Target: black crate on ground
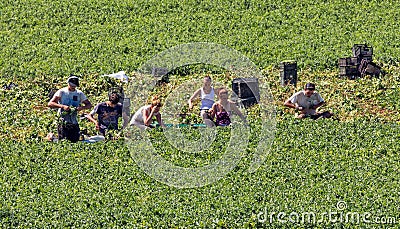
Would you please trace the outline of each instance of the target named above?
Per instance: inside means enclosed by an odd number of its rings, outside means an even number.
[[[358,69],[358,70],[363,78],[365,75],[369,75],[379,77],[381,72],[381,68],[379,66],[372,62],[365,59],[363,59]]]
[[[155,77],[162,77],[168,74],[169,71],[168,68],[158,67],[153,67],[152,70],[152,75]]]
[[[359,62],[361,63],[362,60],[366,60],[370,62],[372,62],[372,56],[360,56],[358,59]]]
[[[350,79],[354,79],[360,77],[360,73],[358,69],[358,66],[354,65],[356,66],[340,66],[339,69],[339,73],[340,77],[345,77]]]
[[[281,85],[284,86],[288,85],[289,84],[297,85],[297,62],[293,61],[285,61],[280,63],[280,73]]]
[[[358,58],[354,57],[348,57],[344,58],[339,58],[338,63],[339,68],[341,66],[354,66],[359,64],[359,62]]]
[[[160,85],[164,83],[169,83],[169,79],[168,75],[169,71],[168,68],[160,67],[153,67],[152,70],[152,76],[158,78],[160,78],[157,83],[157,85]]]
[[[248,99],[253,102],[246,102],[247,105],[243,104],[247,107],[257,103],[257,99],[258,101],[260,97],[259,84],[259,83],[257,78],[237,78],[232,81],[232,90],[237,96],[241,101],[246,101],[244,100]]]
[[[240,102],[245,108],[250,107],[256,104],[258,104],[258,101],[256,97],[248,97],[250,98],[246,98],[242,99],[240,98],[236,101],[238,101],[238,105],[240,105]]]
[[[353,55],[353,56],[358,58],[361,59],[365,57],[366,58],[371,58],[372,61],[373,52],[373,48],[371,47],[369,47],[365,44],[355,44],[352,49]]]

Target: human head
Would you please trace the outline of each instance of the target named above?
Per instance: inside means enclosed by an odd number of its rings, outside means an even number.
[[[309,97],[314,93],[315,89],[315,84],[311,83],[307,83],[304,88],[305,93],[307,97]]]
[[[119,102],[120,98],[119,94],[117,92],[113,92],[109,94],[109,101],[113,104],[117,104]]]
[[[218,95],[220,99],[228,99],[228,90],[224,88],[220,88],[219,90],[218,88]]]
[[[69,89],[73,91],[74,91],[76,87],[79,87],[79,78],[77,76],[71,75],[68,79],[67,81]]]
[[[152,99],[151,103],[151,107],[157,107],[157,111],[159,111],[160,107],[162,107],[162,104],[159,98],[157,97],[159,96],[153,96]]]
[[[203,86],[206,87],[211,87],[211,84],[212,80],[210,76],[205,76],[203,79]]]

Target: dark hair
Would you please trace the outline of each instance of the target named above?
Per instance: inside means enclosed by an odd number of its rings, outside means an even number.
[[[68,78],[67,82],[70,83],[72,83],[79,87],[79,78],[77,76],[73,75],[72,75]]]
[[[109,95],[109,101],[110,101],[116,104],[117,103],[118,103],[121,97],[118,92],[113,91],[113,93],[112,91]]]

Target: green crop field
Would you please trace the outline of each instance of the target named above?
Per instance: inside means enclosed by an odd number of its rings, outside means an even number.
[[[0,1],[0,86],[14,83],[16,87],[0,89],[0,148],[0,228],[243,228],[397,228],[400,223],[399,183],[400,95],[400,3],[396,1],[324,1],[296,0],[190,1],[162,0],[155,1],[97,0],[46,1],[40,0]],[[118,140],[94,143],[47,142],[43,139],[50,132],[56,132],[57,120],[56,111],[47,108],[48,94],[51,89],[64,87],[69,74],[76,74],[82,77],[80,88],[94,104],[106,100],[108,88],[119,85],[116,81],[102,75],[124,70],[132,80],[141,77],[137,70],[154,56],[175,46],[195,42],[215,43],[236,50],[251,60],[261,73],[263,85],[269,88],[275,108],[276,128],[272,142],[264,153],[262,166],[254,172],[248,172],[263,132],[257,108],[244,111],[250,120],[250,139],[236,167],[218,181],[197,188],[177,188],[155,180],[138,165],[123,135],[129,135],[129,129],[119,134]],[[185,152],[169,143],[161,129],[154,129],[147,134],[158,154],[175,165],[190,168],[208,165],[220,159],[232,134],[228,129],[218,128],[215,140],[208,149],[194,153]],[[283,102],[307,82],[315,82],[318,90],[328,103],[320,109],[334,111],[336,119],[318,120],[295,120],[293,111],[283,107]],[[374,47],[373,61],[381,66],[385,74],[378,78],[372,77],[350,80],[338,77],[338,58],[352,56],[352,45],[364,43]],[[215,66],[198,65],[176,68],[170,75],[170,82],[154,88],[146,94],[159,94],[164,100],[180,85],[191,80],[200,81],[205,74],[211,75],[216,83],[230,87],[235,74]],[[281,87],[279,80],[279,62],[290,59],[298,61],[298,86]],[[199,140],[197,129],[181,129],[189,140]],[[82,119],[79,125],[92,135],[96,134],[94,125]],[[193,112],[186,121],[198,122],[197,112]],[[128,84],[133,87],[144,82],[131,80]]]

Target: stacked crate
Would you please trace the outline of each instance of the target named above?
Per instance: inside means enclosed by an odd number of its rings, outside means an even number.
[[[339,73],[340,77],[346,77],[350,79],[354,79],[360,76],[360,74],[358,70],[359,62],[358,63],[358,58],[354,57],[348,57],[344,58],[339,58]]]
[[[373,52],[373,48],[369,47],[365,44],[355,44],[352,49],[353,57],[339,58],[338,64],[339,66],[339,73],[340,77],[346,77],[350,79],[355,79],[359,77],[363,77],[367,75],[379,76],[380,72],[380,67],[373,63],[372,60]]]
[[[368,46],[364,44],[355,44],[352,49],[353,56],[357,58],[358,59],[358,63],[362,63],[361,62],[363,59],[368,61],[371,62],[372,62],[373,50],[373,48]]]

